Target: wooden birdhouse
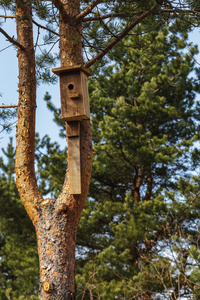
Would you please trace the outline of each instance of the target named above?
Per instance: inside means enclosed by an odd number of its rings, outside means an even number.
[[[52,71],[59,76],[60,80],[61,104],[61,116],[63,120],[67,122],[72,121],[79,121],[85,119],[90,119],[90,115],[89,100],[88,92],[87,77],[92,74],[90,70],[79,65],[78,66],[68,67],[64,67],[53,69]]]

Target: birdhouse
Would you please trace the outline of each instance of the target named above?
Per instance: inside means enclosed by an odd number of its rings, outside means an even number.
[[[78,66],[68,67],[64,67],[53,69],[52,71],[59,76],[60,80],[61,105],[61,116],[64,121],[79,121],[85,119],[90,119],[89,97],[88,92],[87,77],[92,74],[90,70],[79,65]]]

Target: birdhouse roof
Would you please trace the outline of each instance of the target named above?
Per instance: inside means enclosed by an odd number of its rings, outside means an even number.
[[[76,66],[68,67],[61,67],[52,69],[52,72],[59,76],[60,74],[73,72],[77,71],[81,71],[85,73],[88,77],[89,76],[93,75],[92,71],[91,71],[83,66],[81,65],[74,65]]]

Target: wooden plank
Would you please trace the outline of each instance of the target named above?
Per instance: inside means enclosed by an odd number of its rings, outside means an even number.
[[[90,119],[90,112],[89,97],[88,88],[87,77],[82,71],[81,73],[81,82],[83,97],[84,114]]]
[[[6,105],[2,104],[1,106],[0,104],[0,108],[14,108],[19,106],[16,104],[17,105],[13,104],[14,105],[10,104],[12,105]]]
[[[59,76],[59,75],[63,73],[67,73],[75,71],[82,71],[88,76],[92,76],[93,74],[93,72],[89,69],[81,65],[73,65],[75,66],[61,67],[52,69],[52,72]]]
[[[81,82],[81,78],[80,71],[76,72],[71,72],[60,76],[61,101],[61,115],[63,120],[66,121],[72,121],[84,119],[88,119],[88,116],[85,116],[84,102],[82,89]],[[71,94],[79,95],[79,97],[74,99]]]
[[[73,122],[68,122],[66,127],[67,131],[66,129],[67,133],[67,137],[73,137],[80,136],[80,122],[78,121],[71,121]]]
[[[68,156],[69,176],[69,193],[72,194],[81,194],[81,170],[80,151],[80,137],[78,136],[76,137],[69,137],[68,140]]]

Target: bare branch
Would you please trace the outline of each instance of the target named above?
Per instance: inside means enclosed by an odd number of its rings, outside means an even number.
[[[35,21],[34,20],[32,21],[33,23],[34,24],[40,28],[47,30],[52,33],[58,36],[60,35],[56,32],[52,30],[47,27],[43,26]]]
[[[77,22],[81,22],[83,19],[85,17],[90,13],[92,12],[93,8],[97,6],[99,4],[103,2],[103,0],[94,0],[89,6],[76,17]]]
[[[91,66],[96,62],[106,55],[111,49],[127,35],[131,30],[143,20],[150,14],[156,10],[158,6],[158,4],[155,4],[151,9],[145,12],[141,15],[133,22],[127,27],[114,39],[104,48],[102,52],[101,52],[95,56],[84,65],[87,68]]]
[[[20,48],[20,49],[24,51],[26,49],[24,47],[13,38],[11,37],[0,27],[0,31],[8,40],[10,42]]]
[[[128,15],[124,13],[112,13],[107,15],[97,16],[93,17],[85,18],[81,21],[86,22],[88,22],[101,20],[109,18],[114,18],[127,17]],[[196,10],[189,10],[176,8],[172,8],[170,9],[161,9],[161,11],[159,12],[166,13],[179,13],[181,12],[187,14],[195,14],[199,15],[200,13],[200,11]],[[139,11],[135,12],[131,12],[131,16],[141,14],[145,12],[143,11]]]
[[[69,20],[69,16],[66,12],[63,5],[60,0],[52,0],[52,2],[59,11],[60,14],[64,23],[67,23]]]
[[[190,14],[194,14],[199,15],[200,13],[200,11],[192,9],[193,10],[185,9],[176,8],[173,8],[169,9],[161,9],[161,12],[172,13],[181,13]]]
[[[0,125],[4,128],[0,131],[1,134],[4,130],[5,130],[12,126],[16,123],[18,122],[16,121],[14,122],[9,124],[5,126]]]
[[[16,18],[16,16],[10,16],[4,15],[0,15],[0,18],[4,18],[5,19],[9,18],[12,19]]]
[[[0,108],[15,108],[19,106],[14,104],[12,105],[0,105]]]
[[[116,18],[127,17],[128,15],[124,13],[112,13],[110,14],[99,16],[89,18],[85,18],[84,17],[83,22],[87,22],[94,21],[103,20],[109,18]],[[143,11],[140,11],[136,12],[131,12],[131,16],[136,15],[143,13]]]

